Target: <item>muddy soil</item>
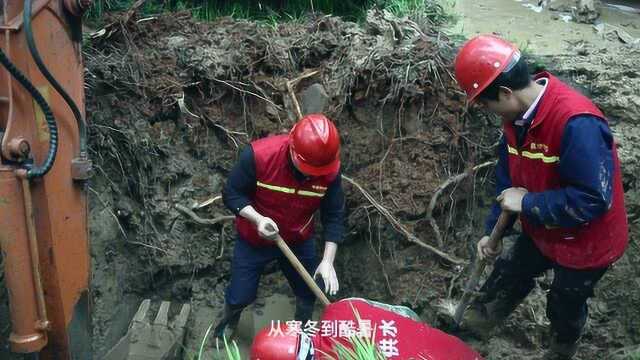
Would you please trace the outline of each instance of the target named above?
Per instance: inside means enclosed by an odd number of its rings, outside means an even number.
[[[302,81],[296,91],[304,109],[324,110],[337,124],[342,134],[344,173],[359,183],[418,239],[469,262],[492,196],[492,170],[490,166],[445,190],[432,213],[442,234],[442,246],[427,218],[429,202],[440,183],[494,157],[499,121],[464,106],[464,99],[451,77],[451,59],[457,45],[425,18],[400,19],[372,10],[363,24],[348,23],[334,17],[319,16],[295,23],[277,25],[222,19],[208,24],[194,22],[186,12],[144,19],[117,15],[110,26],[86,39],[87,111],[91,124],[91,149],[97,172],[90,189],[95,353],[99,359],[124,333],[141,299],[191,304],[184,359],[193,359],[208,328],[222,308],[224,287],[228,281],[234,232],[232,223],[224,221],[212,226],[200,225],[182,213],[175,205],[190,206],[219,195],[226,177],[240,150],[252,139],[286,131],[297,118],[285,82],[313,69],[320,73]],[[620,148],[633,239],[626,254],[604,278],[591,305],[591,319],[578,357],[582,359],[607,359],[640,345],[640,176],[640,159],[633,145],[640,141],[640,83],[638,79],[638,51],[612,37],[564,48],[553,56],[536,59],[535,65],[547,67],[592,96],[611,118]],[[356,296],[411,306],[431,325],[446,328],[447,320],[438,305],[444,300],[458,297],[466,276],[466,266],[453,264],[410,242],[379,215],[356,187],[346,184],[349,232],[336,260],[342,289],[336,298]],[[542,278],[539,286],[492,341],[471,343],[490,359],[538,359],[548,343],[544,290],[550,279]],[[267,322],[270,316],[292,318],[291,290],[274,266],[262,278],[257,304],[243,316],[244,327]],[[195,212],[204,219],[229,215],[219,200]],[[325,102],[314,95],[326,93]],[[207,356],[214,356],[208,341]]]
[[[554,56],[575,54],[575,47],[585,44],[606,44],[608,39],[633,42],[640,38],[640,26],[637,13],[613,7],[622,2],[606,1],[598,7],[599,13],[594,25],[579,23],[570,10],[582,1],[574,0],[550,0],[545,1],[531,0],[488,0],[482,1],[460,0],[454,2],[453,9],[458,16],[459,21],[449,30],[453,33],[470,36],[481,33],[495,33],[506,37],[519,44],[521,48],[525,48],[538,55],[547,55]],[[637,1],[623,4],[634,9],[638,8]],[[568,3],[572,6],[558,6],[558,3]],[[616,42],[612,41],[607,46],[614,46]],[[540,2],[547,6],[538,6]]]
[[[435,188],[445,179],[488,157],[480,149],[491,146],[498,131],[492,128],[474,135],[472,142],[464,128],[469,116],[450,73],[452,44],[425,19],[395,19],[387,13],[372,11],[363,26],[330,17],[317,17],[298,24],[285,24],[273,27],[251,22],[222,19],[210,24],[195,23],[186,13],[115,25],[89,42],[87,57],[89,93],[88,106],[93,121],[93,151],[100,175],[92,185],[95,206],[92,211],[94,265],[96,354],[102,354],[126,329],[126,320],[135,308],[135,300],[146,297],[191,303],[193,314],[187,337],[186,352],[192,355],[223,304],[223,289],[229,279],[229,262],[233,239],[232,224],[225,222],[209,227],[197,224],[175,209],[219,195],[224,180],[240,149],[252,139],[287,130],[296,117],[284,83],[311,69],[320,72],[297,85],[302,108],[322,110],[335,120],[341,131],[344,152],[344,173],[357,181],[421,240],[435,246],[433,232],[425,218],[427,205]],[[443,279],[455,269],[427,251],[414,247],[381,219],[355,187],[345,185],[348,194],[349,234],[338,269],[343,275],[344,296],[360,296],[392,301],[402,292],[405,299],[417,297],[406,290],[354,286],[369,280],[352,278],[357,271],[344,262],[364,244],[368,255],[356,261],[367,269],[380,269],[380,259],[390,253],[401,262],[389,264],[389,277],[399,268],[408,275],[424,267],[441,268]],[[254,318],[273,294],[291,294],[282,276],[273,267],[264,278]],[[207,219],[227,214],[219,201],[197,213]],[[460,258],[466,257],[466,245],[448,239],[444,250]],[[435,215],[457,209],[448,198],[436,208]],[[327,95],[324,108],[313,94],[321,89]],[[470,196],[461,191],[451,198],[459,202]],[[378,239],[374,248],[369,247],[369,232]],[[418,296],[418,306],[427,302]],[[385,274],[374,272],[374,278]]]
[[[357,181],[422,241],[438,247],[435,234],[426,217],[428,204],[438,184],[474,165],[493,158],[493,148],[498,132],[496,120],[464,109],[462,97],[453,84],[448,68],[453,44],[426,23],[413,23],[372,12],[363,27],[328,16],[276,27],[224,19],[212,24],[197,24],[180,15],[127,24],[110,35],[93,40],[88,62],[93,90],[89,103],[94,115],[94,149],[108,177],[95,185],[105,207],[92,220],[120,223],[121,229],[108,224],[108,237],[96,232],[97,245],[111,254],[108,265],[96,256],[96,279],[121,277],[116,286],[96,296],[97,312],[96,348],[98,353],[124,330],[123,311],[114,317],[113,306],[123,296],[189,302],[194,307],[185,348],[192,355],[221,307],[224,286],[228,280],[233,228],[227,224],[207,228],[194,223],[175,210],[175,204],[187,205],[219,194],[220,187],[240,148],[251,139],[283,131],[292,123],[294,111],[283,82],[309,70],[321,70],[320,75],[304,81],[297,89],[302,100],[305,89],[322,87],[328,96],[324,110],[338,123],[344,140],[344,173]],[[464,267],[453,265],[412,244],[381,218],[354,187],[347,185],[349,233],[336,264],[342,280],[341,297],[358,296],[412,306],[433,326],[447,326],[438,306],[443,299],[457,297],[465,277]],[[638,94],[632,62],[638,57],[635,50],[617,46],[615,52],[581,47],[572,56],[538,60],[586,91],[608,112],[622,133],[620,139],[631,217],[635,219],[638,162],[628,144],[634,143]],[[621,349],[638,344],[638,291],[627,282],[638,275],[638,250],[635,240],[627,255],[605,279],[592,306],[592,318],[581,353],[582,358],[604,358]],[[491,186],[491,169],[448,189],[433,213],[444,236],[442,249],[452,255],[470,260],[473,243],[478,237]],[[490,358],[538,358],[548,341],[543,287],[550,279],[540,279],[540,286],[501,332],[490,343],[472,343]],[[292,295],[284,280],[274,267],[263,279],[257,306],[245,314],[244,324],[265,313],[264,308],[277,294]],[[217,217],[226,213],[219,202],[199,213],[205,217]],[[315,105],[303,101],[303,109]],[[103,281],[94,281],[99,290]]]

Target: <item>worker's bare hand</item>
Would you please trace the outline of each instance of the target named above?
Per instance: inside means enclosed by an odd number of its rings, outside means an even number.
[[[502,193],[496,198],[503,210],[515,213],[520,213],[522,210],[522,202],[524,197],[528,192],[525,188],[517,187],[512,187],[502,191]]]
[[[319,265],[314,274],[314,280],[320,273],[324,282],[325,288],[325,292],[331,295],[335,295],[339,289],[339,284],[336,273],[334,267],[332,263],[328,261],[321,261]]]
[[[275,240],[279,232],[278,226],[271,218],[262,216],[257,223],[257,229],[260,236],[268,240]]]
[[[502,253],[503,248],[501,239],[496,242],[498,243],[492,243],[489,236],[483,236],[477,245],[477,253],[480,260],[490,260],[494,259]]]

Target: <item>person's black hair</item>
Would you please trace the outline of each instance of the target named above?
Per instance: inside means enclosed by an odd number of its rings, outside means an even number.
[[[511,67],[507,66],[507,70],[502,72],[489,86],[478,95],[479,99],[491,100],[495,101],[499,100],[499,91],[500,87],[505,87],[514,91],[523,89],[529,85],[531,81],[531,78],[526,60],[522,55],[517,59],[513,59],[517,62]]]

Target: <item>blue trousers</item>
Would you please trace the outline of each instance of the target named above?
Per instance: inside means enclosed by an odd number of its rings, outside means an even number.
[[[313,304],[315,296],[281,251],[275,244],[271,247],[254,247],[238,236],[235,242],[231,272],[231,281],[225,291],[225,300],[231,307],[241,307],[246,306],[255,301],[260,278],[266,265],[277,259],[280,268],[288,281],[295,295],[300,301]],[[314,237],[312,237],[304,242],[290,247],[293,252],[312,276],[317,266]]]
[[[485,295],[479,302],[489,302],[501,297],[510,300],[513,304],[517,304],[528,295],[535,285],[534,278],[539,276],[548,269],[554,269],[554,278],[547,296],[547,306],[546,313],[559,343],[573,343],[579,339],[588,316],[587,299],[594,296],[594,288],[608,268],[581,270],[564,267],[550,260],[543,255],[528,236],[523,234],[516,241],[508,254],[499,258],[495,263],[494,269],[481,290]]]

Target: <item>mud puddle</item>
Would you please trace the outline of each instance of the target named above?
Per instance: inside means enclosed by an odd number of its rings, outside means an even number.
[[[467,0],[457,0],[453,6],[454,11],[459,17],[459,21],[450,31],[455,34],[462,34],[466,36],[471,36],[482,33],[495,33],[503,36],[519,44],[521,48],[525,48],[531,52],[540,55],[552,55],[575,54],[574,47],[582,42],[605,45],[602,33],[598,33],[593,25],[577,23],[568,19],[569,13],[552,11],[538,6],[539,0],[485,0],[481,1]],[[640,15],[609,6],[602,6],[601,15],[597,22],[610,25],[612,30],[621,29],[635,39],[640,38]],[[638,2],[624,5],[638,9]]]

